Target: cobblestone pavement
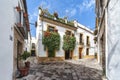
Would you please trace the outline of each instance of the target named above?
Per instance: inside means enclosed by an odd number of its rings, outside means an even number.
[[[57,62],[50,62],[37,64],[31,65],[30,72],[29,70],[29,75],[20,79],[16,79],[19,80],[102,80],[102,71],[101,67],[100,67],[95,59],[83,59],[79,60],[76,60],[78,61],[72,60],[63,61]]]

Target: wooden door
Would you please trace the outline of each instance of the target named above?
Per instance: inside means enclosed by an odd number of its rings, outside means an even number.
[[[82,57],[82,48],[79,48],[79,59],[83,58]]]

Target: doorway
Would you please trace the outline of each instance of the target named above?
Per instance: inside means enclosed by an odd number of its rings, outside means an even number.
[[[71,51],[67,50],[65,52],[65,59],[70,59],[70,52]]]
[[[82,49],[84,48],[79,48],[79,59],[83,58],[82,57]]]
[[[17,69],[19,69],[19,57],[21,56],[22,50],[22,43],[19,41],[17,41]]]

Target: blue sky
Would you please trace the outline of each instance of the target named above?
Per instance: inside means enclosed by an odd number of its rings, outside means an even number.
[[[94,11],[95,5],[95,0],[27,0],[27,4],[28,8],[29,19],[30,23],[35,23],[36,19],[37,21],[38,11],[38,7],[41,6],[43,6],[41,7],[45,9],[46,7],[50,13],[53,14],[55,12],[57,12],[59,15],[59,17],[63,17],[67,16],[69,20],[75,20],[79,22],[81,24],[93,30],[94,30],[95,24],[95,9]],[[35,27],[34,25],[30,25],[31,29],[31,32],[32,36],[35,36],[36,30],[35,32]]]

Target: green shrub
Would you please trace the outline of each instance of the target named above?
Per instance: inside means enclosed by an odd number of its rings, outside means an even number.
[[[55,50],[59,50],[60,46],[60,37],[59,33],[53,32],[47,32],[47,30],[44,34],[43,41],[42,41],[44,45],[44,47],[45,51],[47,47],[48,51],[48,57],[53,57],[54,57],[55,51]],[[49,56],[49,55],[50,55],[51,56]]]
[[[30,58],[30,53],[26,51],[23,51],[25,52],[21,55],[21,59],[26,60],[29,56]]]
[[[64,35],[63,40],[64,40],[63,45],[63,49],[67,51],[68,50],[72,50],[70,51],[74,50],[76,41],[76,38],[74,36]]]

